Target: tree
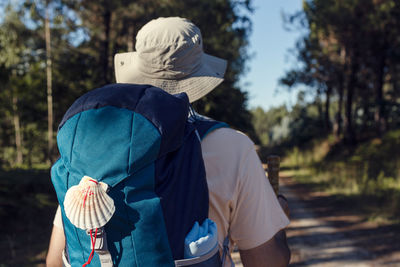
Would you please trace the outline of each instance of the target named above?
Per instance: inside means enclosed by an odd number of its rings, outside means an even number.
[[[79,48],[94,57],[95,64],[87,67],[92,69],[93,83],[100,86],[113,80],[113,55],[117,52],[132,51],[135,44],[135,37],[139,29],[147,22],[158,17],[177,16],[186,17],[195,23],[202,30],[205,51],[212,54],[228,60],[229,64],[225,77],[225,82],[204,98],[194,103],[195,108],[201,113],[219,120],[226,121],[234,127],[243,130],[255,138],[254,131],[251,124],[251,115],[247,109],[247,94],[239,89],[236,84],[245,69],[245,63],[248,57],[246,50],[251,24],[246,14],[252,11],[251,1],[216,1],[208,0],[196,1],[192,0],[184,1],[138,1],[132,2],[120,0],[111,2],[107,1],[65,0],[66,5],[75,11],[81,22],[80,26],[87,32],[88,40],[80,44]]]
[[[4,81],[1,87],[3,92],[1,96],[7,102],[8,110],[6,109],[7,114],[11,114],[14,127],[14,139],[16,150],[16,156],[15,163],[19,165],[23,163],[23,150],[20,115],[19,100],[20,91],[17,85],[19,78],[27,72],[26,66],[27,62],[27,58],[29,54],[28,49],[24,44],[25,42],[24,38],[27,34],[25,27],[20,18],[20,14],[9,5],[5,9],[7,14],[0,28],[0,64],[7,77],[3,77]]]
[[[269,109],[268,111],[264,111],[260,106],[256,108],[251,110],[252,116],[252,123],[254,127],[256,133],[260,140],[260,144],[265,146],[266,145],[270,146],[278,143],[282,140],[282,136],[286,136],[280,131],[278,129],[288,116],[289,112],[286,107],[283,105],[278,107]]]
[[[49,0],[46,0],[44,24],[45,26],[46,60],[46,70],[47,92],[47,99],[48,121],[48,159],[51,163],[52,160],[53,142],[53,108],[52,85],[52,70],[51,47],[51,42],[50,25],[49,4]]]
[[[317,0],[308,0],[303,2],[303,12],[291,17],[290,22],[298,21],[310,30],[297,46],[298,58],[303,64],[303,68],[291,71],[282,79],[282,83],[291,86],[301,83],[308,85],[310,89],[316,91],[324,89],[326,93],[325,102],[325,118],[327,122],[331,94],[338,94],[338,112],[336,116],[336,128],[338,136],[342,131],[342,108],[344,102],[345,112],[345,125],[344,140],[350,144],[354,144],[356,139],[368,137],[370,132],[375,129],[378,136],[387,129],[388,114],[385,110],[387,103],[384,90],[390,70],[398,63],[390,62],[388,55],[396,54],[399,49],[398,31],[396,27],[399,23],[399,1],[387,0],[355,0],[351,1]]]
[[[197,110],[204,114],[227,122],[232,126],[248,133],[255,139],[254,131],[251,124],[251,115],[247,108],[247,96],[236,83],[245,69],[245,63],[248,57],[246,50],[251,25],[248,15],[251,11],[251,2],[229,0],[215,1],[209,0],[195,1],[139,0],[134,2],[125,0],[109,1],[67,0],[28,0],[10,2],[9,7],[4,10],[6,15],[0,23],[0,115],[0,153],[0,164],[14,165],[16,162],[30,165],[43,162],[48,158],[54,160],[53,142],[54,124],[60,122],[66,110],[77,97],[88,91],[114,81],[113,56],[116,52],[132,51],[135,45],[135,37],[139,29],[150,20],[162,16],[181,16],[189,18],[201,29],[204,36],[204,47],[206,52],[227,59],[229,63],[224,82],[203,100],[198,101],[194,104]]]

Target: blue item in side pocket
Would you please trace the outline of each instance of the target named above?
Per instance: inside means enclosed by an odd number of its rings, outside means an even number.
[[[184,250],[184,255],[185,259],[175,261],[175,267],[179,267],[183,266],[190,267],[218,267],[222,266],[219,253],[218,241],[217,226],[213,221],[209,219],[205,219],[202,225],[201,225],[196,221],[191,229],[187,235],[185,239]]]
[[[200,227],[199,222],[196,221],[193,227],[186,237],[185,242],[184,255],[185,259],[199,257],[208,253],[217,246],[217,227],[215,223],[210,219],[206,219]]]

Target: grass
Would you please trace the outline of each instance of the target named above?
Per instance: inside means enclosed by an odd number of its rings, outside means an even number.
[[[390,132],[381,138],[367,141],[355,147],[347,147],[342,144],[336,144],[332,138],[315,141],[313,145],[307,149],[292,148],[283,161],[282,168],[289,175],[293,176],[298,182],[308,185],[312,190],[323,191],[342,199],[346,199],[352,203],[351,208],[362,213],[371,220],[391,222],[400,222],[400,153],[400,130]]]
[[[398,188],[398,184],[384,187],[382,186],[378,187],[373,191],[367,192],[360,190],[360,186],[353,180],[345,181],[331,181],[335,179],[331,173],[327,172],[316,172],[313,168],[301,167],[299,168],[284,164],[282,173],[287,176],[290,176],[303,185],[312,191],[324,192],[335,198],[337,202],[342,202],[341,209],[347,209],[348,212],[363,216],[368,219],[373,221],[389,223],[400,223],[399,205],[400,203],[400,189]]]
[[[31,170],[18,169],[14,170],[0,170],[0,236],[0,266],[39,266],[44,264],[44,260],[47,249],[54,215],[57,204],[55,193],[50,180],[50,175],[48,170]]]

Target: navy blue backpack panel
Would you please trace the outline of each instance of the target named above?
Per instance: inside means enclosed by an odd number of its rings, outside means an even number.
[[[200,183],[191,177],[205,177],[205,172],[204,165],[199,163],[199,158],[202,158],[201,150],[201,146],[192,146],[184,145],[178,150],[163,156],[156,161],[156,178],[157,184],[156,189],[156,193],[163,200],[161,203],[164,213],[170,215],[165,217],[165,223],[167,227],[167,232],[171,240],[178,240],[178,244],[183,244],[186,236],[193,226],[194,221],[203,222],[208,216],[208,188],[206,183]],[[184,245],[180,246],[171,246],[174,259],[183,259]],[[185,144],[196,143],[200,142],[192,130],[193,134],[187,135]],[[191,202],[186,200],[190,195],[194,202],[207,203],[207,207],[200,205],[194,205]],[[177,192],[184,192],[183,194]]]
[[[78,184],[85,174],[110,186],[109,195],[114,201],[116,210],[112,218],[105,226],[108,247],[115,266],[174,266],[173,260],[182,259],[184,238],[196,221],[202,222],[208,217],[208,192],[200,144],[193,124],[187,120],[189,103],[186,94],[172,96],[157,88],[145,85],[113,84],[92,91],[79,98],[66,113],[60,125],[57,137],[57,141],[61,157],[52,168],[52,179],[61,208],[71,266],[81,265],[86,262],[91,252],[89,235],[83,230],[77,228],[66,218],[63,203],[66,191],[71,187]],[[99,257],[95,254],[91,266],[99,266]]]
[[[196,115],[196,119],[195,117],[193,123],[197,130],[201,138],[201,140],[205,138],[211,132],[220,128],[229,128],[228,124],[227,124],[223,122],[219,122],[211,119],[204,116]]]

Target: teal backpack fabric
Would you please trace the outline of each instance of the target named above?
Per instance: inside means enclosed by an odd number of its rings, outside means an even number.
[[[199,131],[204,134],[211,128],[226,127],[212,120],[205,123],[188,121],[189,103],[186,94],[170,95],[158,88],[146,85],[112,84],[92,91],[77,99],[66,113],[59,127],[57,138],[60,157],[51,170],[51,177],[61,208],[68,251],[69,260],[72,266],[82,266],[87,260],[91,252],[91,238],[85,231],[75,227],[66,217],[63,204],[67,190],[80,182],[85,175],[105,183],[109,186],[108,194],[114,201],[116,209],[111,219],[104,227],[107,237],[108,250],[111,254],[114,266],[174,266],[174,260],[182,259],[184,238],[196,221],[202,222],[208,217],[208,191],[199,137]],[[90,266],[100,266],[98,255],[94,255]]]

